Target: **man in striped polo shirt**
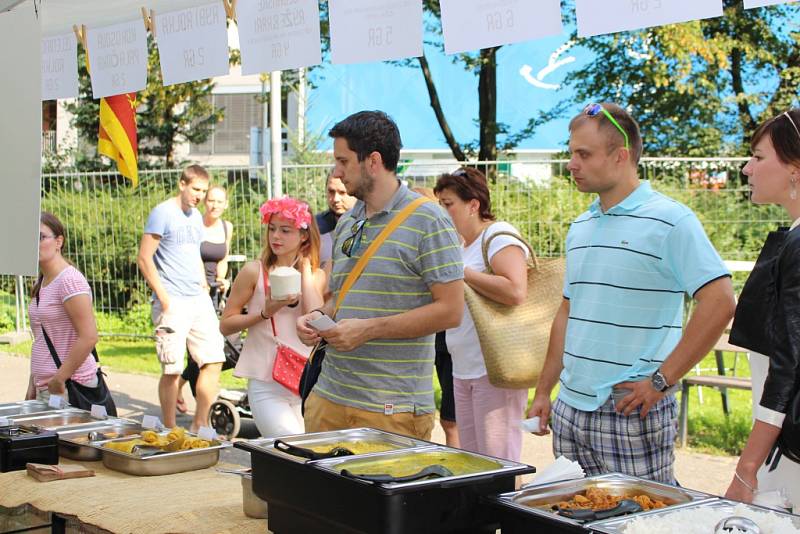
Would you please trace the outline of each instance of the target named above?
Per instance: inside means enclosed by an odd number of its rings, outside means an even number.
[[[612,104],[591,104],[570,122],[569,169],[579,191],[599,195],[587,210],[572,223],[567,238],[567,264],[562,305],[554,320],[546,362],[528,416],[541,416],[539,435],[546,434],[551,408],[550,392],[560,382],[559,394],[552,408],[553,454],[579,461],[588,476],[617,471],[674,485],[673,470],[677,412],[672,386],[708,353],[733,315],[735,304],[729,272],[709,241],[697,217],[685,206],[653,190],[649,182],[639,180],[637,169],[643,146],[637,123],[624,109]],[[686,328],[682,328],[684,293],[698,301]]]
[[[298,336],[308,344],[315,344],[322,336],[328,343],[320,376],[305,404],[305,427],[308,432],[367,426],[428,439],[433,427],[435,409],[433,395],[434,333],[460,324],[463,307],[463,267],[459,238],[446,213],[435,203],[429,202],[418,207],[388,238],[371,258],[363,272],[346,296],[336,315],[337,327],[317,333],[306,322],[321,315],[316,311],[298,318]],[[396,175],[401,143],[398,127],[386,114],[376,111],[363,111],[350,116],[333,127],[329,134],[334,139],[335,177],[342,180],[348,193],[358,199],[354,207],[338,219],[333,242],[333,270],[330,282],[332,297],[322,309],[332,316],[335,301],[346,278],[364,252],[385,226],[407,205],[420,196],[400,183]]]

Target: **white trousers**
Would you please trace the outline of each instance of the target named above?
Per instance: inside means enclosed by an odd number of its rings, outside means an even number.
[[[301,412],[301,398],[275,382],[266,382],[255,379],[249,379],[247,388],[248,398],[255,423],[261,435],[267,438],[304,433],[304,424]]]

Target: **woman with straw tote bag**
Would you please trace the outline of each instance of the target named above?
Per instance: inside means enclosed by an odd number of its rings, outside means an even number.
[[[465,267],[466,302],[478,305],[465,306],[461,326],[447,330],[446,342],[453,361],[454,392],[457,424],[462,448],[512,460],[518,460],[521,450],[522,434],[520,425],[527,400],[527,388],[533,384],[532,373],[537,375],[542,363],[531,362],[530,339],[525,339],[532,325],[529,320],[517,320],[528,315],[516,313],[526,305],[533,285],[528,282],[528,268],[526,260],[530,249],[511,224],[494,221],[485,176],[475,169],[465,168],[441,176],[435,190],[440,202],[450,215],[456,229],[463,239],[462,255]],[[525,338],[515,349],[512,353],[508,346]],[[549,328],[550,316],[543,321]]]

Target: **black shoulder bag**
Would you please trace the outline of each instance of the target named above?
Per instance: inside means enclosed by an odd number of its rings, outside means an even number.
[[[72,406],[89,411],[91,410],[92,405],[97,405],[104,406],[108,415],[113,416],[117,416],[117,410],[109,389],[105,381],[104,374],[98,364],[97,375],[98,383],[96,387],[88,387],[70,379],[66,380],[65,385],[69,402]],[[42,326],[42,332],[46,343],[57,368],[60,368],[62,364],[50,339]],[[96,362],[99,364],[99,358],[95,348],[92,348],[92,354]]]

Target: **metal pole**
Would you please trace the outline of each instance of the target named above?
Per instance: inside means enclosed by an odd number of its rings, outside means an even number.
[[[17,293],[16,297],[17,305],[17,309],[16,326],[17,332],[26,332],[28,327],[27,322],[27,316],[25,300],[25,288],[23,276],[16,276],[16,285]]]
[[[20,277],[17,277],[15,285],[15,298],[16,332],[21,332],[22,330],[21,302],[20,295],[21,290]]]
[[[270,73],[270,123],[271,145],[271,163],[273,186],[273,193],[275,197],[279,197],[283,195],[282,173],[282,136],[281,89],[281,71],[274,71]]]
[[[267,81],[267,74],[262,73],[260,77],[262,85],[262,109],[261,148],[262,163],[267,187],[267,199],[272,198],[272,183],[268,167],[267,154],[268,142],[266,136],[269,126],[269,103],[267,99],[266,83]]]
[[[304,144],[305,124],[306,100],[306,69],[301,67],[298,71],[298,105],[297,128],[297,140],[298,146],[302,149]]]

